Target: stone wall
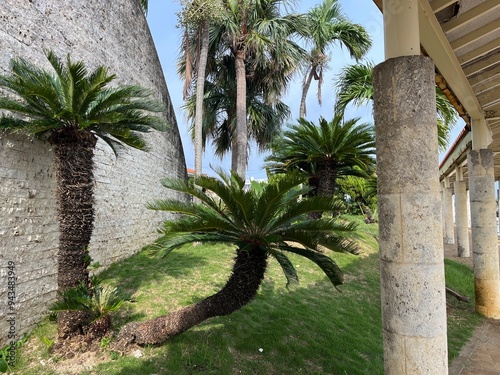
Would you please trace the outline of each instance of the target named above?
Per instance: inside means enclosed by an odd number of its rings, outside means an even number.
[[[164,133],[155,132],[146,135],[152,151],[123,150],[116,159],[110,148],[102,142],[98,143],[95,159],[95,174],[96,216],[94,233],[91,245],[91,256],[104,266],[132,254],[155,238],[157,225],[166,217],[144,208],[146,202],[171,194],[158,183],[162,177],[186,177],[185,162],[174,113],[155,48],[144,16],[137,0],[106,1],[96,0],[77,1],[69,0],[2,0],[0,11],[0,73],[8,72],[11,57],[24,57],[41,66],[49,67],[43,53],[43,49],[53,49],[60,58],[70,53],[73,61],[83,60],[89,69],[102,65],[108,66],[120,84],[137,84],[152,89],[156,97],[166,104],[165,117],[172,129]],[[46,315],[47,307],[55,298],[58,230],[54,192],[55,184],[52,165],[53,155],[50,145],[25,136],[2,134],[0,138],[0,348],[7,343],[7,334],[14,319],[14,330],[18,337],[29,330]],[[9,310],[8,271],[15,272],[17,279],[15,283],[15,315]]]

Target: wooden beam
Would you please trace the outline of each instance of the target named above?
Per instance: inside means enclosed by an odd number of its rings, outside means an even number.
[[[469,116],[473,118],[478,118],[483,116],[481,106],[478,101],[448,41],[442,30],[441,26],[438,22],[430,5],[427,0],[419,0],[419,6],[420,38],[422,46],[428,54],[434,61],[437,68],[455,95],[464,107]]]
[[[457,0],[435,0],[430,4],[434,13],[436,13],[457,2]]]
[[[460,64],[464,64],[473,60],[479,57],[487,54],[497,49],[500,45],[500,38],[496,38],[496,39],[489,42],[480,47],[477,48],[465,54],[458,57],[458,60]]]
[[[500,63],[500,50],[473,63],[463,67],[464,72],[467,76],[471,76],[488,68],[496,65]]]
[[[451,43],[451,47],[455,50],[466,46],[478,40],[479,39],[484,38],[488,35],[500,29],[500,19],[496,19],[496,20],[485,25],[479,28],[452,42]]]
[[[469,79],[469,81],[473,89],[476,91],[478,90],[477,86],[483,86],[489,82],[495,80],[500,74],[500,65],[486,71],[483,71],[473,76]]]

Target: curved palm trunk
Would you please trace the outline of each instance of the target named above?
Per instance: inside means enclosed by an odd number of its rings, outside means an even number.
[[[238,50],[235,57],[237,90],[236,99],[236,148],[232,150],[233,154],[232,161],[232,170],[242,178],[245,179],[246,175],[247,159],[247,124],[246,119],[247,115],[246,102],[246,82],[245,59],[245,52],[242,50]]]
[[[306,100],[309,88],[311,83],[314,76],[315,67],[313,66],[312,66],[307,77],[308,78],[304,80],[302,87],[302,94],[299,113],[299,118],[305,118],[306,114]]]
[[[96,140],[95,136],[90,133],[71,128],[66,128],[54,133],[49,141],[55,145],[55,171],[57,182],[58,213],[60,234],[58,257],[58,293],[82,284],[89,284],[88,268],[90,259],[88,255],[88,249],[93,228],[94,214],[93,205],[94,201],[93,192],[94,179],[93,174],[93,157]],[[61,339],[77,334],[83,333],[83,326],[88,323],[85,313],[76,311],[68,311],[58,313],[58,334]]]
[[[166,315],[142,323],[134,322],[127,324],[119,333],[115,348],[121,350],[125,349],[127,345],[134,343],[139,345],[160,344],[172,337],[180,334],[211,317],[228,315],[244,306],[254,298],[263,279],[267,264],[267,251],[255,246],[251,251],[238,250],[231,276],[223,288],[217,293],[199,302]]]
[[[199,177],[202,173],[202,144],[203,132],[202,128],[203,124],[203,111],[205,78],[209,44],[209,23],[208,19],[204,19],[201,25],[201,46],[197,74],[196,108],[195,119],[195,138],[194,142],[195,154],[195,175]]]

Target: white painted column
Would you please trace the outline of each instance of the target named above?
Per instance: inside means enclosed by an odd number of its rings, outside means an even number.
[[[456,180],[454,185],[455,199],[456,234],[457,242],[457,251],[459,257],[470,257],[468,226],[468,216],[467,193],[467,187],[463,177],[463,170],[461,166],[456,167]]]
[[[453,189],[450,185],[449,178],[446,176],[442,183],[442,206],[443,220],[444,234],[443,239],[445,244],[454,244],[454,234],[453,211]]]
[[[395,57],[420,55],[420,40],[419,29],[418,6],[418,0],[401,0],[397,1],[391,0],[383,0],[384,32],[385,60]]]
[[[500,275],[498,242],[496,220],[496,206],[494,182],[493,152],[486,148],[491,141],[491,135],[484,118],[479,118],[472,121],[472,149],[469,153],[468,158],[471,223],[472,245],[475,285],[476,311],[489,318],[500,319]]]

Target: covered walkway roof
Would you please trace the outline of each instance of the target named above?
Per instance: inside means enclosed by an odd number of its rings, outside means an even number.
[[[488,148],[494,152],[495,170],[495,180],[500,179],[500,0],[418,0],[419,8],[420,35],[422,51],[433,59],[436,67],[436,83],[448,97],[466,123],[466,126],[448,152],[440,165],[440,179],[449,176],[452,183],[455,179],[455,166],[462,166],[465,180],[467,177],[466,155],[472,144],[471,126],[474,126],[474,120],[484,118],[489,129],[490,142]],[[397,12],[398,2],[385,1],[389,5],[385,11]],[[377,6],[382,10],[382,0],[374,0]]]

